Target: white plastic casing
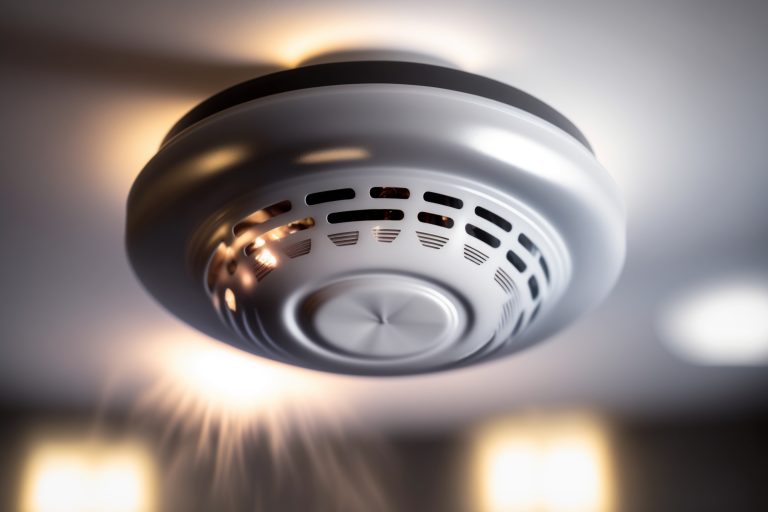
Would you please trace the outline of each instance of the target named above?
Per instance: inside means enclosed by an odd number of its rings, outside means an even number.
[[[128,236],[129,252],[136,271],[149,290],[174,313],[208,334],[253,353],[295,365],[342,373],[389,375],[434,371],[504,356],[548,337],[596,305],[614,285],[624,260],[625,215],[619,194],[611,178],[585,146],[559,128],[521,109],[479,96],[439,88],[394,84],[354,84],[312,88],[276,94],[238,105],[204,119],[171,140],[146,167],[131,194]]]

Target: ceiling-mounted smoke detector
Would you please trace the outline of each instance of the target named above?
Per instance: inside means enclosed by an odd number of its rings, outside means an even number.
[[[295,365],[343,373],[381,375],[419,373],[467,365],[509,354],[553,334],[600,301],[614,284],[624,259],[624,212],[617,189],[576,127],[552,108],[521,91],[486,78],[443,67],[407,62],[364,61],[314,65],[272,74],[230,88],[201,103],[178,122],[134,184],[128,203],[127,240],[130,259],[141,281],[158,300],[183,320],[212,336],[250,352]]]

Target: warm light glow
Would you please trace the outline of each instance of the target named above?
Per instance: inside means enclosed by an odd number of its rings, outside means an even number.
[[[441,23],[435,23],[435,13],[433,9],[418,16],[414,11],[418,6],[411,6],[407,14],[385,10],[371,11],[371,6],[367,6],[357,12],[349,6],[335,10],[325,6],[312,13],[304,12],[304,16],[291,15],[273,24],[273,28],[262,33],[262,40],[268,43],[267,47],[271,57],[286,66],[293,67],[317,56],[352,49],[386,49],[392,51],[412,52],[415,48],[421,53],[434,56],[439,60],[453,63],[458,67],[471,70],[482,67],[491,53],[476,32],[468,29],[466,12],[456,17],[442,12]]]
[[[358,160],[363,160],[369,158],[370,154],[365,148],[355,147],[340,147],[314,151],[305,154],[297,159],[297,163],[302,164],[314,164]]]
[[[269,249],[263,248],[255,253],[255,258],[260,264],[270,267],[276,267],[278,262],[276,257]]]
[[[316,431],[336,427],[345,416],[339,402],[333,398],[339,393],[330,388],[329,376],[277,363],[190,333],[178,341],[164,340],[161,351],[152,358],[163,376],[142,398],[138,405],[141,414],[157,413],[168,430],[168,436],[189,438],[197,448],[200,461],[210,457],[215,467],[214,485],[225,486],[233,480],[244,478],[241,455],[247,444],[255,439],[262,440],[278,453],[288,438],[297,438],[301,442],[311,443],[311,434]]]
[[[297,232],[313,227],[316,224],[314,218],[310,217],[306,217],[272,229],[257,237],[252,244],[251,250],[261,248],[269,241],[277,241]]]
[[[262,359],[221,344],[213,346],[196,346],[176,352],[170,362],[172,377],[178,387],[183,388],[183,392],[195,396],[208,406],[227,410],[231,413],[243,409],[246,413],[251,412],[256,413],[259,408],[296,398],[306,391],[310,380],[299,370],[295,372],[285,366]]]
[[[93,154],[88,160],[95,169],[111,169],[108,173],[96,173],[92,175],[93,180],[83,181],[87,187],[91,184],[100,192],[94,198],[107,197],[109,206],[117,201],[123,202],[127,191],[143,167],[156,153],[160,143],[170,127],[200,100],[196,96],[180,93],[166,94],[159,92],[151,94],[143,92],[135,95],[127,95],[118,101],[100,101],[93,112],[87,112],[80,128],[84,138],[92,142]],[[121,119],[120,123],[109,122],[114,119]]]
[[[595,421],[581,416],[529,417],[499,422],[480,430],[477,434],[475,457],[475,494],[483,512],[606,512],[611,510],[613,499],[609,476],[606,434]]]
[[[24,477],[22,501],[20,508],[22,512],[146,512],[154,510],[154,467],[147,450],[139,444],[124,443],[114,444],[86,441],[59,440],[35,442],[27,459]]]
[[[185,172],[200,175],[205,175],[221,171],[244,161],[250,156],[251,152],[248,147],[241,145],[232,145],[211,149],[199,154],[194,155],[190,161],[184,166]]]
[[[237,310],[236,298],[233,291],[228,287],[225,291],[224,296],[226,304],[229,310],[233,311],[233,312]]]
[[[726,280],[708,283],[691,290],[667,304],[661,312],[659,322],[660,335],[672,350],[690,362],[715,365],[755,365],[768,364],[768,281],[759,278]]]

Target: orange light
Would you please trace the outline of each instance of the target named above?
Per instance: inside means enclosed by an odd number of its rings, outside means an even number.
[[[224,295],[225,301],[227,306],[229,310],[233,311],[233,312],[237,310],[236,298],[233,291],[229,288],[227,288]]]
[[[264,248],[257,252],[255,256],[256,261],[263,265],[270,267],[275,267],[278,263],[276,256],[268,249]]]

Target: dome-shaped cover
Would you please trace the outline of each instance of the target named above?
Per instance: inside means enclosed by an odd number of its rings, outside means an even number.
[[[397,62],[350,62],[311,66],[265,76],[226,90],[193,109],[176,126],[133,185],[128,206],[127,240],[130,259],[140,279],[154,296],[179,317],[212,336],[253,353],[292,364],[341,373],[385,375],[434,371],[506,355],[547,337],[599,302],[615,283],[624,258],[624,214],[617,190],[578,130],[556,111],[521,91],[483,77],[431,65]]]

